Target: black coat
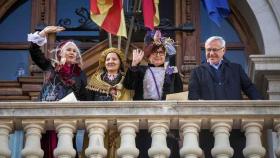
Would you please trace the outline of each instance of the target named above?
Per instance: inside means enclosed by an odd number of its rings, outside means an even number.
[[[32,59],[35,63],[37,65],[44,71],[50,75],[49,80],[45,82],[44,83],[41,91],[39,100],[44,101],[52,101],[59,100],[63,98],[70,93],[73,92],[78,100],[86,100],[86,91],[85,87],[87,84],[87,79],[85,74],[81,69],[79,75],[75,75],[71,76],[71,80],[74,80],[75,83],[72,85],[66,85],[62,80],[60,74],[56,71],[54,69],[50,60],[46,58],[45,57],[40,48],[37,44],[33,43],[31,43],[29,50]],[[55,93],[54,100],[48,100],[47,96],[50,91],[54,91]],[[56,90],[51,90],[53,86],[51,85],[57,85],[55,89]],[[79,69],[81,68],[76,68]]]
[[[135,96],[134,94],[133,100],[144,100],[143,95],[143,82],[146,71],[148,68],[148,66],[136,66],[137,67],[130,67],[127,71],[124,81],[124,87],[130,90],[134,90],[135,92]],[[183,88],[183,86],[179,73],[174,73],[170,74],[165,74],[165,77],[163,87],[163,94],[161,100],[165,100],[167,94],[182,92]],[[149,65],[149,66],[153,66],[154,65]]]
[[[254,85],[249,78],[242,68],[240,64],[232,63],[226,60],[223,60],[220,66],[221,72],[221,77],[224,85],[222,91],[224,92],[222,100],[241,100],[242,96],[241,91],[242,91],[251,99],[255,100],[262,99],[262,97],[257,90]],[[188,98],[191,100],[203,99],[204,100],[215,100],[219,97],[216,96],[215,79],[215,75],[211,69],[213,68],[207,63],[205,63],[192,70],[191,75],[189,82],[189,93]]]

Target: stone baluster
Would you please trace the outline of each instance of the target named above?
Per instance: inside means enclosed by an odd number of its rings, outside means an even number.
[[[72,143],[73,135],[74,131],[75,133],[76,127],[76,121],[74,120],[54,120],[55,127],[58,134],[58,143],[56,148],[54,151],[54,156],[58,158],[74,158],[76,154],[76,152],[74,148],[73,147],[73,141]]]
[[[119,120],[117,121],[118,127],[119,132],[120,130],[121,142],[120,147],[117,151],[117,153],[118,157],[123,158],[137,158],[139,154],[139,150],[136,147],[136,145],[135,141],[136,133],[138,130],[139,124],[139,120],[131,120],[127,121],[123,120]]]
[[[180,156],[183,158],[198,158],[202,156],[202,151],[200,147],[199,146],[198,138],[199,134],[198,132],[199,132],[201,124],[201,120],[199,119],[193,119],[185,120],[181,119],[183,120],[179,120],[180,128],[183,132],[184,139],[183,144],[183,146],[180,150]]]
[[[11,152],[9,148],[9,134],[12,130],[13,123],[11,122],[13,121],[5,120],[1,120],[0,123],[0,158],[10,158],[11,156]]]
[[[229,158],[233,156],[234,152],[234,151],[230,146],[229,138],[232,127],[233,120],[231,119],[212,119],[211,122],[211,130],[213,133],[215,140],[214,147],[211,151],[212,156],[216,158]]]
[[[275,150],[275,155],[276,153],[277,157],[280,157],[280,119],[274,119],[274,128],[277,133],[277,139],[278,137],[277,144],[277,148]]]
[[[89,145],[87,149],[85,151],[85,155],[89,158],[102,158],[106,157],[107,153],[107,149],[104,146],[104,139],[105,135],[104,133],[106,132],[107,128],[108,121],[106,120],[93,119],[89,120],[86,120],[85,122],[88,133],[89,141]]]
[[[263,120],[249,119],[246,119],[242,120],[242,128],[245,132],[246,140],[246,146],[244,150],[243,151],[244,156],[247,158],[259,158],[264,157],[266,151],[264,147],[262,146],[261,137],[261,131],[263,127]]]
[[[41,158],[44,156],[44,152],[41,148],[41,139],[42,135],[40,134],[44,131],[45,121],[43,120],[23,120],[22,123],[24,128],[25,134],[25,144],[24,148],[21,152],[22,156],[26,158]]]
[[[168,158],[170,155],[170,150],[167,146],[167,144],[166,139],[169,128],[170,121],[166,120],[149,120],[148,123],[150,133],[151,131],[152,141],[151,147],[148,151],[148,154],[150,158]]]

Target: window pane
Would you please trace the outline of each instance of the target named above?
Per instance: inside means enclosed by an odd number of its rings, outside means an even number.
[[[11,7],[10,12],[6,13],[6,14],[0,22],[0,42],[23,42],[27,41],[27,35],[30,31],[31,15],[31,0],[22,0],[17,2],[16,2],[12,8]]]
[[[238,34],[230,23],[225,19],[222,21],[221,26],[222,27],[219,27],[210,19],[206,10],[203,4],[201,0],[200,7],[200,17],[201,31],[200,38],[201,42],[205,42],[208,37],[216,35],[218,36],[222,36],[226,41],[227,42],[240,42],[240,40]]]
[[[57,0],[57,25],[63,26],[67,28],[68,30],[58,33],[58,39],[72,39],[76,38],[82,41],[98,41],[99,33],[99,29],[97,25],[90,19],[89,13],[89,0]],[[85,37],[86,38],[81,38],[81,37]]]
[[[29,75],[29,68],[28,70],[29,64],[29,55],[28,51],[12,50],[0,50],[0,68],[1,66],[0,80],[16,80],[18,76],[25,76]]]

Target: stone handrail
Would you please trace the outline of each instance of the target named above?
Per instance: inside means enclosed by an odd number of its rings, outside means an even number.
[[[138,101],[116,102],[74,102],[70,103],[60,102],[0,102],[0,144],[3,148],[0,149],[0,157],[10,157],[10,152],[8,145],[8,135],[15,129],[22,129],[26,132],[25,140],[26,138],[25,146],[22,152],[22,157],[42,157],[43,153],[40,147],[41,134],[46,129],[55,129],[58,134],[58,142],[57,147],[54,151],[55,157],[75,157],[75,152],[73,145],[72,138],[77,128],[82,129],[86,129],[89,133],[90,144],[84,153],[89,157],[106,157],[107,151],[102,142],[95,145],[96,139],[102,140],[107,129],[113,126],[117,126],[120,132],[121,142],[120,147],[117,151],[118,157],[133,158],[139,156],[139,151],[135,145],[135,138],[136,134],[139,129],[149,129],[152,139],[152,145],[148,152],[150,157],[169,157],[170,153],[170,149],[166,146],[166,135],[169,129],[180,129],[183,133],[184,144],[180,150],[181,157],[189,158],[202,156],[202,151],[199,145],[197,137],[200,129],[210,129],[213,133],[215,144],[211,151],[212,156],[217,158],[232,157],[234,151],[231,147],[229,141],[229,136],[231,129],[240,129],[245,132],[246,140],[246,146],[243,150],[244,157],[263,157],[267,150],[262,146],[261,135],[263,129],[274,129],[280,136],[280,101],[267,100],[253,101],[248,100],[244,101],[202,101]],[[280,146],[274,153],[280,155]]]
[[[188,117],[195,118],[204,118],[205,121],[209,121],[207,119],[223,117],[231,118],[235,121],[245,118],[264,118],[266,127],[271,128],[272,124],[271,119],[274,118],[280,117],[280,101],[249,101],[244,101],[156,101],[141,101],[107,102],[74,102],[70,103],[54,102],[0,102],[0,119],[25,119],[30,118],[34,119],[41,118],[48,119],[73,118],[77,119],[90,118],[104,118],[108,119],[129,118],[139,118],[143,119],[158,118],[164,117],[165,119],[188,118]]]

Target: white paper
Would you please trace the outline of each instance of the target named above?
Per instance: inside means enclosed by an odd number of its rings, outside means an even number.
[[[75,96],[73,92],[72,92],[60,100],[58,101],[61,102],[77,102],[78,101]]]

